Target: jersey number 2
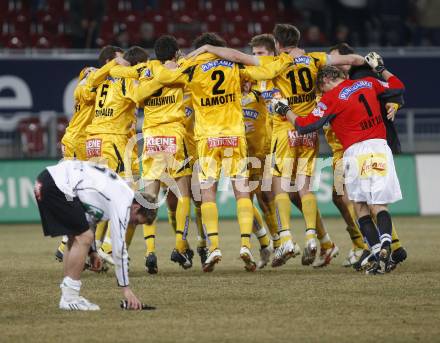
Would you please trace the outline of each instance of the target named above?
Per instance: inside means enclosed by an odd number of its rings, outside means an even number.
[[[225,90],[220,88],[225,79],[225,77],[224,72],[220,70],[217,70],[212,73],[211,78],[213,81],[217,81],[213,88],[212,93],[214,95],[220,95],[225,93]]]

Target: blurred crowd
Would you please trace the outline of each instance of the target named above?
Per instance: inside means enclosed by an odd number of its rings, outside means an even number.
[[[302,45],[307,47],[318,46],[326,46],[340,42],[347,42],[354,46],[440,46],[440,0],[228,0],[222,1],[208,0],[29,0],[1,0],[0,5],[1,32],[0,45],[9,48],[51,48],[55,47],[68,48],[98,48],[107,44],[115,44],[124,48],[135,44],[151,49],[156,37],[165,33],[172,34],[179,38],[179,43],[185,47],[190,46],[192,41],[199,33],[207,31],[216,31],[229,41],[231,46],[244,47],[253,35],[270,31],[276,22],[287,22],[296,25],[302,32]]]

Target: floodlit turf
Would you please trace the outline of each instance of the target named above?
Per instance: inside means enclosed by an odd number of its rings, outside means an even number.
[[[278,269],[269,268],[253,273],[245,272],[239,258],[239,232],[236,222],[222,222],[220,240],[224,259],[211,274],[202,274],[197,254],[193,269],[185,271],[168,260],[174,241],[167,223],[159,223],[157,243],[160,274],[153,276],[145,274],[143,264],[144,244],[141,230],[137,232],[130,250],[131,261],[130,272],[133,289],[145,303],[158,306],[155,312],[132,312],[119,310],[120,294],[112,271],[103,276],[84,272],[82,294],[102,307],[98,313],[71,313],[58,310],[59,284],[62,274],[62,265],[54,260],[53,254],[58,243],[56,239],[43,238],[39,225],[0,226],[0,281],[2,293],[0,300],[0,342],[263,342],[324,341],[328,342],[389,341],[437,341],[440,333],[440,269],[439,265],[440,221],[439,217],[421,218],[395,218],[396,226],[409,255],[409,260],[390,275],[382,276],[368,276],[340,266],[350,244],[341,219],[326,219],[326,225],[343,253],[329,267],[317,270],[301,266],[299,257]],[[296,218],[294,234],[303,246],[303,222]],[[195,248],[195,233],[192,226],[190,241]],[[254,248],[259,244],[253,238]]]

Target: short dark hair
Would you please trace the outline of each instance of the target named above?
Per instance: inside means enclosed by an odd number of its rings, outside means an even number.
[[[338,51],[340,55],[345,55],[352,54],[354,53],[354,49],[348,44],[344,42],[340,43],[339,43],[330,47],[328,51],[329,53],[336,50],[337,51]]]
[[[123,52],[122,48],[115,46],[108,45],[104,47],[103,47],[100,52],[98,58],[98,62],[100,66],[106,65],[107,61],[111,60],[115,58],[117,52]]]
[[[226,41],[217,34],[213,32],[206,32],[208,33],[204,33],[198,37],[194,40],[193,44],[196,49],[206,44],[212,45],[215,46],[225,47],[227,46]]]
[[[334,66],[330,65],[328,65],[319,69],[319,70],[317,74],[317,86],[321,91],[325,76],[326,77],[329,78],[333,80],[340,79],[338,78],[344,79],[346,78],[344,72],[338,68]]]
[[[156,57],[156,58],[162,62],[169,60],[170,60],[176,57],[176,53],[180,50],[179,49],[178,43],[175,37],[170,35],[163,35],[157,39],[154,45],[154,49]]]
[[[130,63],[131,66],[135,65],[139,63],[147,61],[149,58],[148,52],[144,49],[138,46],[134,46],[132,47],[131,47],[124,53],[123,58]]]
[[[300,31],[294,25],[288,24],[276,24],[273,30],[273,35],[276,41],[283,47],[297,47],[299,42],[300,36]]]
[[[144,192],[137,192],[133,200],[133,204],[139,204],[140,206],[136,212],[137,215],[141,215],[146,218],[146,223],[147,225],[151,225],[155,220],[157,216],[157,207],[152,208],[144,207],[144,201],[147,201],[149,203],[156,203],[157,201],[156,197],[152,195],[148,194]],[[141,198],[143,201],[139,201]]]
[[[275,40],[273,35],[271,34],[259,34],[261,35],[254,36],[251,40],[249,44],[252,47],[258,47],[262,46],[266,48],[269,52],[275,52],[276,48],[275,47]]]

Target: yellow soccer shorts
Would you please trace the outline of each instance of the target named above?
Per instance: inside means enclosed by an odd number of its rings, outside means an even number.
[[[183,125],[168,125],[164,124],[159,127],[150,128],[143,130],[144,139],[144,143],[142,163],[142,178],[145,180],[160,180],[161,178],[168,177],[175,179],[192,174],[192,158],[189,154],[186,139],[186,133]]]
[[[133,151],[126,152],[128,137],[127,135],[109,134],[95,134],[87,136],[86,145],[87,159],[104,165],[113,170],[122,177],[125,177],[125,169],[126,164],[131,164]]]
[[[80,136],[73,138],[67,135],[64,135],[61,141],[61,146],[63,157],[67,159],[71,159],[75,158],[83,161],[87,160],[86,147],[86,136]]]
[[[200,182],[211,182],[219,180],[221,171],[225,177],[238,178],[247,178],[249,175],[247,167],[247,145],[245,137],[231,136],[227,136],[225,137],[214,137],[204,138],[197,141],[197,148],[199,160],[199,178]]]
[[[318,157],[319,149],[319,143],[317,131],[304,135],[299,135],[295,129],[287,127],[279,130],[273,131],[272,136],[271,148],[272,168],[272,175],[285,178],[294,178],[297,174],[309,176],[313,175],[316,159]]]

